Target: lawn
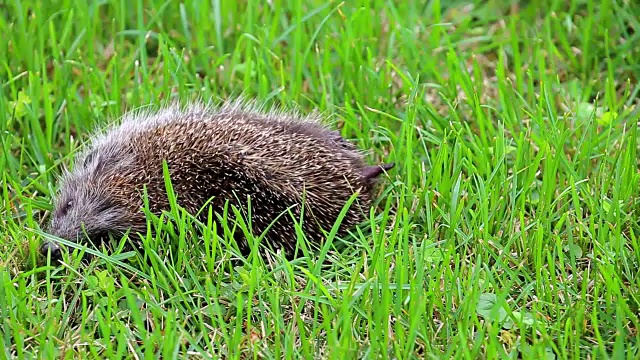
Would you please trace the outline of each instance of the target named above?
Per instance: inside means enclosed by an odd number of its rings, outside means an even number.
[[[492,359],[640,359],[640,196],[638,146],[640,55],[640,5],[629,0],[506,1],[274,0],[269,1],[59,0],[0,0],[0,195],[0,354],[5,358],[155,358]],[[221,224],[199,224],[179,209],[150,220],[150,226],[168,218],[156,236],[123,238],[110,250],[88,247],[97,257],[82,263],[79,249],[69,247],[63,264],[54,266],[37,259],[37,247],[44,238],[58,176],[95,129],[118,119],[125,111],[174,99],[231,99],[241,94],[274,106],[324,112],[329,124],[366,152],[369,163],[395,161],[396,167],[382,178],[370,220],[345,239],[333,238],[322,250],[288,261],[277,255],[241,257],[224,235],[214,235]],[[140,251],[122,250],[123,243],[142,240]]]

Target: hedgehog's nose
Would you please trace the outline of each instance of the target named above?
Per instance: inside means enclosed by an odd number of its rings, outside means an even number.
[[[41,253],[46,257],[48,252],[49,254],[50,252],[51,259],[56,262],[62,260],[62,252],[60,246],[50,241],[46,241],[42,246],[41,249]]]

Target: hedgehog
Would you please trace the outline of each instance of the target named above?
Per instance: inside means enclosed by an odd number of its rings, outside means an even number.
[[[347,231],[365,220],[379,176],[394,167],[394,162],[367,165],[363,152],[327,126],[318,112],[304,115],[298,110],[267,109],[255,102],[238,99],[213,106],[211,102],[193,101],[184,105],[174,102],[154,110],[138,110],[127,112],[119,121],[94,135],[75,159],[72,169],[65,167],[58,179],[58,189],[53,197],[53,208],[46,233],[74,242],[88,240],[96,245],[112,235],[121,236],[128,232],[145,234],[148,230],[144,207],[145,194],[149,210],[155,214],[171,209],[163,169],[166,164],[177,204],[191,214],[199,213],[206,218],[207,211],[200,211],[206,206],[211,207],[214,214],[222,212],[226,204],[235,206],[246,214],[250,203],[251,231],[257,236],[264,234],[263,243],[274,250],[281,249],[288,258],[292,258],[296,243],[296,222],[301,222],[302,231],[311,244],[321,244],[352,196],[356,198],[342,218],[337,235],[344,236]],[[56,243],[46,240],[40,249],[44,253],[50,252],[53,260],[61,260],[61,247]],[[250,247],[244,236],[237,236],[238,246],[245,254]]]

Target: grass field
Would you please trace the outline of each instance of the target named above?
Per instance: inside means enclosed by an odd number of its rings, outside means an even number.
[[[0,0],[0,170],[0,352],[3,358],[249,358],[640,359],[640,253],[638,143],[640,56],[640,5],[630,0],[512,1],[284,1],[156,0],[46,1]],[[166,215],[177,225],[144,240],[144,252],[111,251],[87,264],[71,252],[60,267],[36,263],[35,255],[50,209],[58,175],[93,129],[116,119],[126,110],[175,98],[230,98],[242,93],[273,105],[323,111],[343,135],[368,152],[368,162],[395,161],[397,165],[383,180],[371,229],[355,233],[346,246],[337,238],[322,251],[288,262],[276,256],[242,258],[211,230],[198,238],[188,216],[177,211]]]

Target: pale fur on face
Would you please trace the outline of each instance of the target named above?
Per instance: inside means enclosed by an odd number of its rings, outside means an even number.
[[[101,143],[93,146],[76,158],[73,170],[65,170],[59,181],[60,188],[54,200],[54,209],[49,229],[50,234],[73,241],[77,241],[86,235],[91,239],[101,238],[109,233],[125,232],[131,225],[131,211],[123,204],[109,191],[113,187],[104,185],[113,181],[113,176],[125,172],[127,168],[133,165],[133,159],[121,153],[120,149],[112,143]]]

